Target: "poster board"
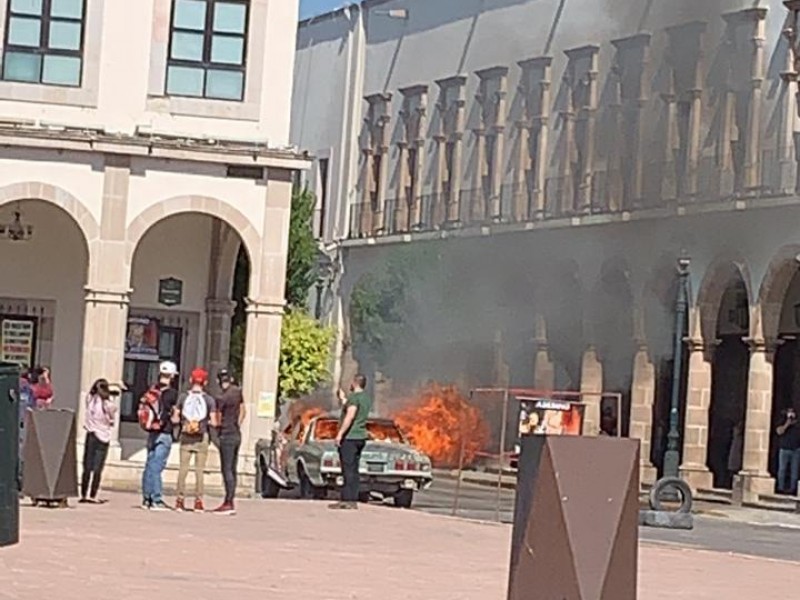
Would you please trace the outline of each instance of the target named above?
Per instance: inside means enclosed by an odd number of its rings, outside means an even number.
[[[152,361],[157,362],[159,359],[159,325],[158,320],[145,317],[129,317],[127,325],[127,329],[125,343],[125,360]]]
[[[0,321],[0,361],[14,363],[24,367],[33,366],[35,334],[35,321],[28,319],[17,319],[3,317]]]
[[[530,435],[555,435],[582,436],[585,407],[582,403],[552,398],[518,397],[520,409],[519,414],[519,436]]]

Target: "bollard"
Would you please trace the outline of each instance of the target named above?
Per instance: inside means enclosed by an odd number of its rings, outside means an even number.
[[[24,460],[23,493],[37,503],[65,505],[69,498],[78,496],[77,475],[76,434],[75,415],[73,411],[49,409],[29,413],[28,428],[24,448]]]
[[[522,439],[514,520],[508,600],[635,600],[637,592],[638,552],[639,441],[607,437],[546,436],[531,435]]]
[[[15,364],[0,363],[0,547],[15,544],[19,542],[19,498],[18,485],[20,418],[18,400],[19,367]]]

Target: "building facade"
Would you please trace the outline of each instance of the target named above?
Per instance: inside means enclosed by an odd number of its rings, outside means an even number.
[[[97,377],[124,384],[120,421],[111,446],[109,480],[133,480],[144,455],[144,437],[135,420],[138,397],[154,379],[160,360],[175,360],[183,374],[202,364],[213,374],[228,364],[231,333],[233,274],[241,247],[250,263],[243,386],[249,411],[244,429],[243,466],[253,458],[255,441],[271,432],[275,400],[290,206],[294,174],[307,167],[306,159],[288,146],[294,39],[298,6],[296,0],[146,0],[132,4],[102,0],[2,0],[0,7],[3,46],[0,79],[0,320],[3,358],[29,366],[50,365],[56,394],[54,406],[82,412],[83,396]]]
[[[624,403],[617,420],[624,433],[642,439],[642,477],[652,482],[661,468],[669,419],[678,257],[691,256],[691,302],[685,342],[681,397],[682,471],[696,488],[724,495],[734,486],[750,501],[768,501],[775,490],[776,432],[781,410],[799,402],[797,333],[800,329],[800,204],[798,200],[798,63],[796,2],[735,0],[651,2],[628,0],[512,0],[482,1],[371,0],[299,24],[291,138],[318,157],[311,178],[319,197],[318,234],[341,258],[344,273],[332,285],[330,309],[342,332],[340,372],[348,370],[350,292],[363,276],[398,248],[433,248],[445,262],[453,307],[465,296],[473,299],[468,318],[449,328],[419,362],[449,373],[445,358],[472,340],[490,348],[483,364],[504,356],[508,369],[490,368],[479,377],[466,359],[460,363],[466,385],[507,383],[544,389],[621,392]],[[602,406],[590,399],[586,422],[590,433],[600,431]],[[743,451],[736,451],[737,426],[743,425]],[[454,308],[450,306],[427,324],[439,324]]]

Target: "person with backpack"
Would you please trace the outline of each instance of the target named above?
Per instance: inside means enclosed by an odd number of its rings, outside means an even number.
[[[163,500],[163,482],[162,475],[167,463],[173,441],[173,414],[176,408],[178,395],[172,384],[179,371],[174,362],[166,361],[159,365],[159,381],[149,389],[140,400],[137,414],[140,426],[147,432],[147,458],[142,479],[142,508],[155,511],[172,510]]]
[[[172,422],[180,427],[179,441],[180,445],[180,463],[177,487],[176,511],[185,511],[185,495],[186,481],[191,463],[194,456],[195,486],[194,512],[203,512],[204,478],[209,448],[210,430],[219,426],[216,402],[205,390],[208,383],[208,374],[203,368],[197,368],[192,371],[190,378],[190,390],[180,397]]]
[[[237,467],[239,451],[241,444],[241,426],[246,415],[246,411],[242,391],[226,368],[218,372],[218,382],[222,393],[217,400],[217,405],[220,415],[220,422],[218,442],[223,480],[225,488],[225,497],[223,503],[212,512],[219,515],[231,515],[235,514],[234,502],[237,483]]]

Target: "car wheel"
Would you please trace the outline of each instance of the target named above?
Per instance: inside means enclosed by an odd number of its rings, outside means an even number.
[[[260,473],[260,479],[261,483],[260,490],[261,497],[265,499],[273,499],[278,498],[281,487],[268,475],[268,469],[262,464],[259,469]]]
[[[327,488],[314,486],[302,465],[298,465],[298,469],[300,484],[300,498],[308,500],[324,500],[327,496]]]
[[[371,496],[370,492],[360,492],[359,495],[359,502],[364,503],[369,503]]]
[[[399,508],[406,509],[410,509],[412,505],[413,501],[413,497],[414,493],[413,490],[404,489],[397,492],[394,496],[394,505]]]

